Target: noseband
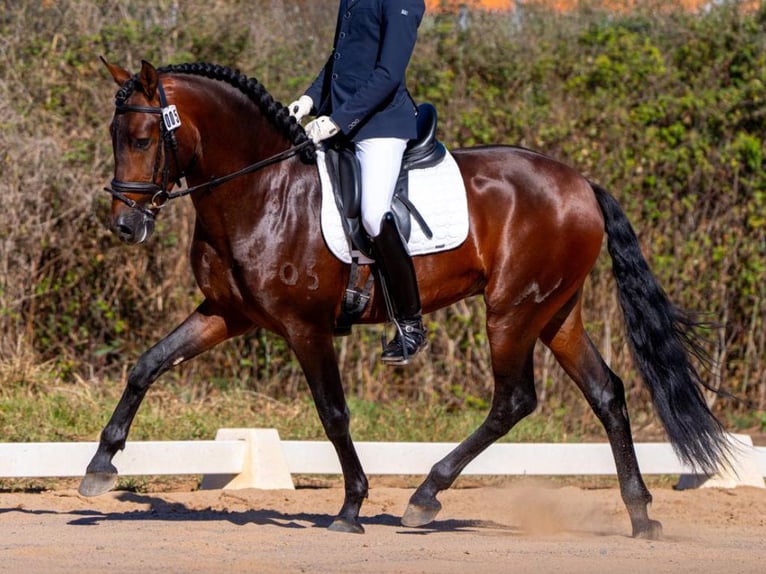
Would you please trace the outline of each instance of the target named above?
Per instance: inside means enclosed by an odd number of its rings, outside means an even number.
[[[112,178],[110,186],[103,189],[114,198],[149,217],[155,218],[155,211],[167,204],[169,200],[188,195],[200,189],[210,188],[284,160],[298,153],[314,143],[309,139],[273,156],[226,175],[214,178],[204,183],[175,192],[170,192],[169,181],[169,164],[167,160],[168,150],[172,153],[175,166],[179,166],[175,130],[182,126],[175,104],[168,105],[164,89],[158,78],[158,91],[161,107],[134,105],[116,103],[116,113],[132,112],[154,114],[160,116],[160,129],[162,148],[158,147],[151,182],[127,182]],[[151,210],[126,196],[125,194],[151,195]],[[181,169],[173,182],[180,187],[180,181],[185,175],[185,170]],[[155,183],[162,162],[161,184]]]

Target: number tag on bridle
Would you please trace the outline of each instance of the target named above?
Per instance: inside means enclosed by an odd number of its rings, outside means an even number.
[[[168,131],[172,131],[179,128],[181,124],[180,118],[175,105],[171,104],[166,107],[162,108],[162,115],[165,127]]]

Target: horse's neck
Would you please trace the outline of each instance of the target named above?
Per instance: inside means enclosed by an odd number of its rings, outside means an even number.
[[[288,148],[290,143],[287,137],[279,131],[248,96],[226,83],[205,78],[192,77],[185,93],[190,116],[198,135],[197,150],[194,165],[198,173],[189,175],[198,176],[200,182],[231,173],[272,156]]]
[[[222,249],[226,246],[237,258],[233,245],[245,243],[254,235],[277,231],[285,237],[299,233],[299,227],[312,226],[306,219],[308,211],[319,211],[318,178],[315,167],[303,164],[296,155],[285,160],[233,179],[222,185],[191,195],[197,214],[197,237]],[[194,157],[187,174],[188,186],[199,185],[254,165],[290,148],[289,138],[278,129],[245,94],[225,83],[201,78],[193,77],[175,86],[180,115],[186,114],[196,133]]]

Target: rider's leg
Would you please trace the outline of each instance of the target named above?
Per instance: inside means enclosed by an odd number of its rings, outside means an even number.
[[[382,361],[392,364],[405,364],[426,344],[426,331],[422,322],[420,298],[413,264],[406,246],[390,212],[392,199],[407,140],[388,138],[377,138],[357,142],[356,151],[361,167],[362,191],[362,219],[364,227],[371,237],[378,277],[388,295],[397,326],[397,335],[383,350]]]
[[[380,232],[380,226],[383,216],[390,210],[396,184],[401,167],[402,159],[408,140],[397,138],[369,138],[356,143],[356,153],[361,169],[361,185],[362,189],[361,206],[362,223],[370,237],[376,237]]]

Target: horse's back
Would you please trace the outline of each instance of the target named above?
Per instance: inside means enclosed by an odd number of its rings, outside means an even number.
[[[485,233],[510,234],[529,241],[536,237],[544,239],[549,249],[566,240],[575,242],[575,247],[580,248],[582,242],[588,243],[596,240],[600,244],[604,231],[603,216],[590,183],[577,171],[565,164],[542,154],[519,147],[505,146],[489,146],[454,150],[453,154],[462,173],[468,195],[472,228]]]
[[[457,149],[452,152],[461,170],[471,202],[475,208],[484,208],[495,215],[501,209],[514,220],[518,218],[543,224],[547,218],[551,218],[551,223],[561,226],[574,225],[578,227],[593,225],[603,233],[603,218],[590,183],[581,174],[571,167],[550,157],[524,148],[509,146],[488,146],[482,147]]]

